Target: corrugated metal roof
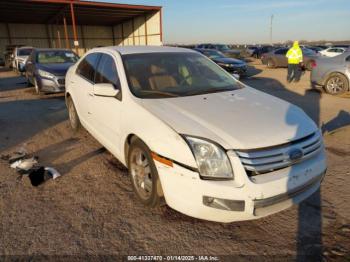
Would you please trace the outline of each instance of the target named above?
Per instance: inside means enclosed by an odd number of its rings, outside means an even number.
[[[2,0],[0,3],[0,22],[5,23],[17,23],[46,24],[55,23],[58,19],[60,23],[63,16],[67,16],[67,22],[70,23],[70,4],[73,2],[76,20],[76,24],[91,25],[111,25],[116,24],[122,21],[130,19],[137,16],[161,10],[161,6],[155,6],[133,5],[98,2],[62,0]]]

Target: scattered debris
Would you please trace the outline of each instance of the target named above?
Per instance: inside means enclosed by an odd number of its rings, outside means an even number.
[[[61,176],[59,172],[58,174],[58,171],[51,167],[45,167],[41,166],[41,167],[32,170],[29,174],[29,178],[30,180],[32,185],[36,187],[42,184],[48,180],[52,179],[56,179],[57,177]]]
[[[11,168],[15,169],[21,175],[20,178],[24,175],[28,175],[32,185],[34,186],[38,186],[50,179],[55,179],[61,176],[61,175],[55,168],[51,167],[38,166],[38,156],[29,156],[24,148],[21,148],[19,151],[15,152],[11,155],[1,155],[1,159],[9,162]]]
[[[38,160],[37,162],[38,157],[31,157],[33,158],[21,159],[16,161],[11,164],[10,167],[15,169],[21,173],[25,173],[32,169],[38,162]]]

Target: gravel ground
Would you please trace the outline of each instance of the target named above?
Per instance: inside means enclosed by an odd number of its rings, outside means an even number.
[[[298,105],[321,126],[324,132],[329,166],[327,175],[320,190],[300,205],[274,215],[259,220],[225,224],[202,221],[181,214],[167,207],[149,209],[140,204],[133,193],[127,170],[84,130],[75,136],[70,132],[63,95],[36,96],[26,85],[25,79],[5,70],[0,71],[0,154],[3,156],[23,147],[30,153],[39,156],[40,163],[57,168],[63,176],[56,180],[50,180],[38,187],[33,187],[27,177],[21,177],[4,161],[0,161],[0,255],[25,255],[31,257],[37,255],[54,256],[68,255],[72,257],[83,255],[187,255],[232,255],[225,258],[232,262],[232,258],[269,260],[298,257],[299,261],[313,261],[322,258],[326,260],[350,260],[350,113],[349,98],[334,97],[309,89],[308,72],[299,84],[285,82],[286,69],[267,69],[257,63],[251,63],[253,76],[242,81],[257,89],[271,94]]]

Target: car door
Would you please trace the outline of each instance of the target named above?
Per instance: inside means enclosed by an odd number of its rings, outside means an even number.
[[[100,53],[91,53],[86,56],[77,66],[76,72],[74,77],[69,80],[70,89],[72,93],[73,101],[75,105],[80,119],[85,127],[91,131],[92,127],[91,105],[93,97],[93,87],[95,75],[96,68],[101,55]]]
[[[286,58],[286,54],[288,50],[287,48],[282,48],[275,51],[276,66],[280,66],[285,67],[288,65],[288,59]]]
[[[112,152],[117,156],[122,156],[120,140],[121,135],[121,116],[123,103],[120,83],[117,62],[113,54],[107,53],[103,53],[99,61],[96,72],[95,80],[95,84],[108,83],[113,85],[115,89],[119,89],[120,93],[115,97],[109,97],[94,95],[93,99],[92,108],[91,107],[94,126],[98,134],[98,139]]]

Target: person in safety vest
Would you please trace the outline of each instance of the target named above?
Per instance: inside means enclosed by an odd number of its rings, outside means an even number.
[[[302,65],[303,60],[303,56],[302,51],[299,45],[298,41],[294,41],[293,46],[287,51],[286,56],[288,59],[288,67],[287,80],[289,83],[293,81],[298,82],[300,81],[301,74],[300,65]]]

